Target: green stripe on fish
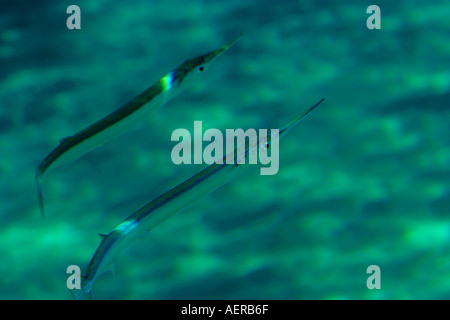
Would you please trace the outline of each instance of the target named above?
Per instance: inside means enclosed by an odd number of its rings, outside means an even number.
[[[98,146],[129,130],[151,113],[166,103],[171,98],[177,95],[184,84],[189,81],[188,78],[192,75],[203,72],[206,66],[216,58],[231,47],[231,46],[242,37],[238,37],[217,50],[186,61],[122,107],[114,111],[105,117],[85,128],[72,136],[62,139],[60,143],[39,165],[36,171],[36,180],[38,192],[39,205],[42,216],[44,216],[44,204],[42,186],[42,178],[50,169],[67,162],[74,160]]]

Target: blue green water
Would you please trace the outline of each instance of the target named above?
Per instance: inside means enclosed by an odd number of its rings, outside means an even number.
[[[174,145],[169,136],[177,128],[193,129],[193,120],[202,120],[204,128],[277,128],[324,97],[326,101],[280,143],[280,170],[275,176],[262,176],[252,171],[191,205],[161,224],[118,256],[115,277],[105,276],[94,286],[93,298],[130,299],[450,299],[450,133],[450,31],[450,1],[377,1],[381,9],[381,30],[368,30],[366,25],[368,1],[221,1],[175,0],[81,1],[0,1],[0,299],[71,299],[66,283],[66,267],[75,263],[84,271],[101,240],[97,234],[109,232],[134,211],[205,167],[172,164],[170,154]],[[44,177],[44,191],[48,218],[40,218],[34,176],[36,167],[59,142],[119,107],[185,60],[220,47],[243,32],[244,38],[210,66],[205,78],[145,120],[142,125]],[[81,30],[66,29],[66,8],[73,3],[81,6]],[[366,268],[377,264],[381,270],[381,289],[368,290]]]

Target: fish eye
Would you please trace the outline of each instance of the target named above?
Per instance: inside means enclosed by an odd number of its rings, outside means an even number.
[[[198,69],[198,70],[200,73],[204,71],[204,66],[200,66]]]

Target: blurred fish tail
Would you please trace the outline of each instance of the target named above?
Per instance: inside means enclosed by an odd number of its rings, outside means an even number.
[[[83,278],[82,283],[80,289],[71,289],[70,291],[74,300],[92,300],[90,286],[88,281],[84,276]]]

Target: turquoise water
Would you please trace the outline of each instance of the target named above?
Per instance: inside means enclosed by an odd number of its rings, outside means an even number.
[[[66,287],[66,267],[76,264],[84,271],[100,242],[99,233],[108,233],[133,212],[206,166],[172,164],[170,134],[177,128],[193,129],[193,120],[203,120],[203,128],[277,128],[324,97],[326,101],[280,142],[280,171],[274,176],[261,176],[254,170],[189,206],[152,230],[147,237],[134,243],[117,258],[115,277],[106,274],[94,287],[93,298],[130,299],[450,299],[450,208],[449,189],[450,137],[449,133],[450,99],[450,3],[446,1],[377,1],[381,9],[381,30],[366,29],[366,8],[373,3],[362,1],[173,1],[103,1],[1,1],[0,11],[0,299],[72,299]],[[243,32],[244,38],[210,66],[204,80],[192,86],[133,130],[92,151],[71,164],[47,174],[43,183],[48,218],[40,218],[34,174],[37,166],[59,142],[119,107],[185,60],[216,49]],[[73,3],[81,6],[81,30],[66,29],[66,8]],[[381,270],[381,290],[368,290],[366,268],[377,264]]]

